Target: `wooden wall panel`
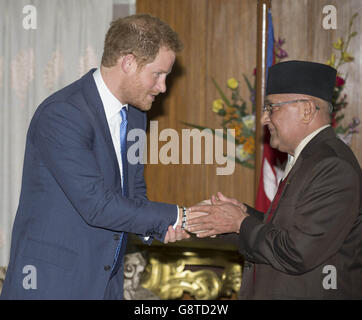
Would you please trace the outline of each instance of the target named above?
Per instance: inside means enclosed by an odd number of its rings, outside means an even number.
[[[211,109],[213,100],[219,97],[210,77],[215,78],[222,87],[226,90],[226,80],[233,76],[242,82],[242,94],[247,100],[249,94],[243,82],[242,73],[251,77],[256,61],[257,0],[137,0],[137,12],[155,15],[168,22],[179,34],[185,46],[183,52],[178,56],[176,65],[168,80],[168,92],[158,98],[149,114],[150,120],[158,120],[159,131],[166,128],[177,129],[181,138],[181,130],[188,127],[182,124],[182,121],[220,129],[220,118],[213,113]],[[358,0],[272,0],[272,8],[275,36],[286,39],[285,49],[289,52],[289,59],[303,59],[325,63],[331,54],[332,42],[344,34],[348,26],[348,20],[354,12],[362,12],[362,2]],[[148,195],[151,200],[191,205],[219,191],[250,204],[254,201],[254,171],[236,164],[234,175],[226,176],[216,176],[216,165],[175,165],[147,164],[145,172],[145,176],[148,189]],[[356,58],[356,62],[347,65],[348,77],[347,90],[349,105],[345,113],[347,120],[356,114],[362,120],[362,112],[359,104],[361,100],[362,40],[361,31],[351,45],[350,51]],[[337,7],[337,30],[324,30],[322,26],[323,7],[329,3]],[[362,164],[362,134],[354,136],[352,148]],[[361,25],[362,13],[355,23],[355,31],[362,30]],[[163,145],[160,141],[159,148]]]

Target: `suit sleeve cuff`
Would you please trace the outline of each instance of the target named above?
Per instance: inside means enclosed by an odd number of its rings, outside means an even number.
[[[264,212],[259,211],[252,207],[244,203],[243,203],[247,208],[247,212],[248,214],[257,218],[261,221],[263,221],[265,215]]]
[[[263,223],[256,217],[249,215],[251,216],[246,217],[241,224],[239,232],[239,245],[240,253],[242,253],[247,259],[248,260],[253,260],[251,239],[255,238],[255,229]]]
[[[176,229],[178,222],[180,219],[178,212],[179,212],[179,208],[177,204],[176,206],[176,210],[177,208],[176,215],[176,222],[173,226],[174,229]],[[147,237],[143,237],[143,240],[147,243],[148,243],[150,238],[149,236]]]

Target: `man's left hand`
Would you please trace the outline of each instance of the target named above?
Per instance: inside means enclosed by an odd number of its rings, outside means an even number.
[[[226,202],[218,200],[214,200],[212,205],[196,206],[189,208],[191,217],[193,212],[203,212],[209,215],[193,218],[188,219],[186,228],[189,232],[196,233],[198,237],[202,238],[225,233],[239,233],[241,224],[246,217],[249,216],[246,212],[246,208],[234,204],[230,202]]]

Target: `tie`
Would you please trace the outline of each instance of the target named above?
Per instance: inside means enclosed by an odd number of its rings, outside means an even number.
[[[127,118],[128,120],[127,108],[123,107],[120,112],[122,117],[122,121],[120,127],[120,141],[121,147],[122,169],[122,173],[123,177],[122,182],[122,192],[123,196],[128,197],[128,171],[127,150],[127,125],[128,123]]]
[[[276,195],[274,197],[272,204],[271,209],[267,218],[267,222],[269,222],[271,219],[276,209],[280,199],[282,192],[287,181],[287,179],[289,175],[289,172],[286,177],[281,181],[280,181]]]
[[[122,121],[120,125],[120,146],[121,150],[122,168],[122,194],[124,197],[128,197],[128,172],[127,149],[127,126],[128,122],[127,120],[128,116],[126,107],[123,107],[120,112],[122,117]],[[111,277],[118,271],[120,264],[122,259],[119,259],[120,249],[121,251],[123,237],[124,233],[122,232],[120,235],[120,239],[116,249],[112,270]]]

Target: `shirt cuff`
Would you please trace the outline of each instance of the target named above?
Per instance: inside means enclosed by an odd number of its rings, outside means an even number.
[[[174,229],[176,229],[177,224],[178,226],[179,220],[179,206],[177,205],[176,204],[177,208],[177,217],[176,222],[173,226]]]

